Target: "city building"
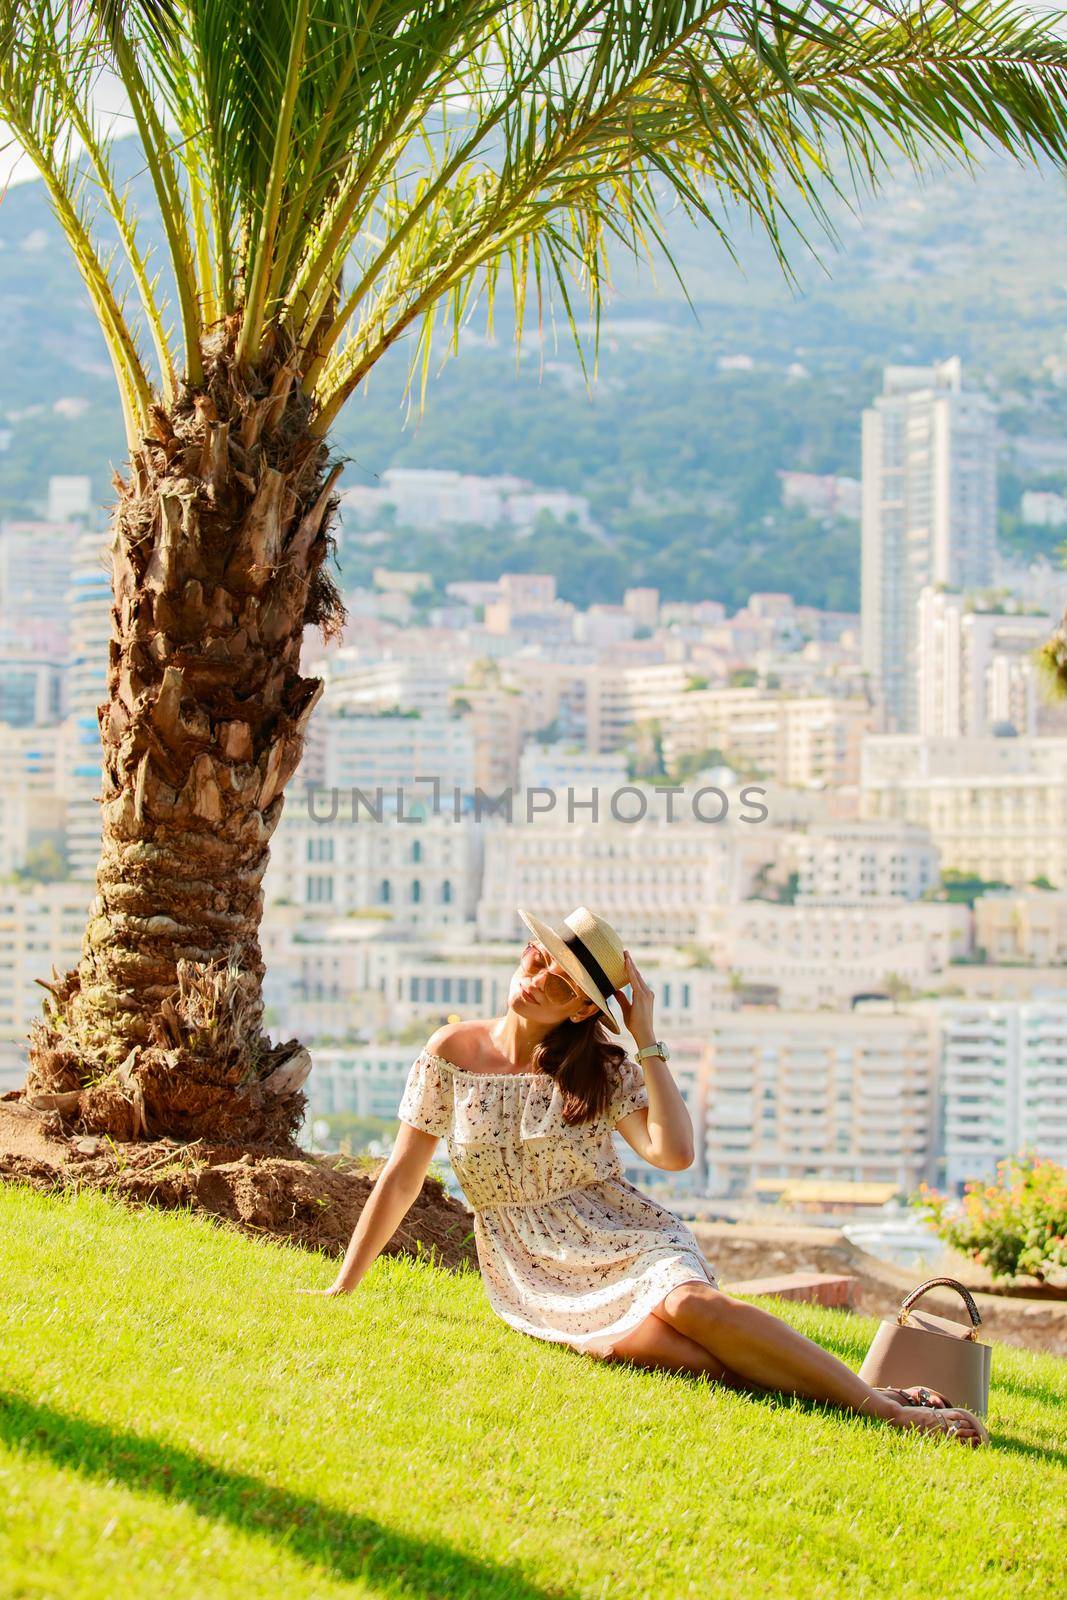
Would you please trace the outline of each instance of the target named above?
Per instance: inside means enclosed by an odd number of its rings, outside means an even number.
[[[1067,737],[929,737],[884,735],[867,738],[863,747],[860,805],[862,818],[907,822],[927,830],[940,852],[942,872],[955,871],[1011,886],[1022,886],[1041,878],[1058,887],[1067,887]]]
[[[538,789],[564,798],[569,791],[586,796],[596,789],[608,794],[627,783],[627,762],[620,751],[596,753],[588,751],[583,744],[558,741],[548,744],[526,739],[519,765],[518,784],[521,794]]]
[[[68,804],[68,856],[72,877],[83,882],[93,882],[100,852],[101,820],[98,800],[102,775],[98,707],[106,702],[112,600],[110,552],[101,533],[91,532],[80,535],[67,578],[67,600],[70,622],[70,653],[67,690],[66,750],[64,791]]]
[[[449,713],[414,709],[361,709],[342,702],[321,709],[309,724],[308,764],[303,773],[305,783],[318,782],[330,795],[360,789],[373,813],[415,815],[420,807],[431,810],[434,800],[452,811],[455,790],[472,797],[475,783],[475,740],[469,720]]]
[[[960,360],[955,357],[927,367],[890,366],[885,369],[882,393],[862,415],[862,531],[861,592],[863,663],[885,709],[890,731],[918,731],[918,597],[925,586],[942,584],[965,590],[985,588],[993,578],[997,513],[995,413],[987,397],[964,389]]]
[[[974,943],[989,964],[1024,963],[1040,967],[1059,964],[1067,966],[1067,891],[1055,891],[1034,888],[1026,890],[991,892],[978,897],[974,904]]]
[[[744,1195],[767,1179],[839,1178],[856,1182],[888,1182],[908,1193],[934,1174],[937,1115],[937,1032],[930,1019],[898,1013],[890,1005],[867,1002],[843,1014],[780,1012],[715,1013],[703,1031],[708,1043],[704,1089],[707,1193],[714,1195]]]
[[[419,1045],[380,1042],[372,1045],[323,1046],[313,1049],[313,1065],[304,1090],[308,1096],[308,1118],[313,1119],[344,1112],[363,1118],[394,1120],[410,1068],[420,1049]]]
[[[53,475],[48,479],[47,519],[50,523],[61,524],[89,518],[93,510],[91,477],[85,475]]]
[[[53,965],[61,975],[78,963],[92,889],[84,883],[64,881],[21,885],[0,885],[0,1040],[24,1043],[31,1022],[40,1015],[44,993],[38,980],[51,980]]]
[[[924,587],[918,599],[917,683],[919,735],[942,736],[986,735],[1009,726],[1020,735],[1053,730],[1059,724],[1067,732],[1067,715],[1048,706],[1033,657],[1055,627],[1057,619],[1046,613],[1011,612],[984,607],[960,594]]]
[[[62,714],[66,662],[63,657],[27,652],[0,654],[0,723],[19,728],[59,722]]]
[[[787,846],[795,858],[798,874],[796,904],[828,902],[867,905],[882,901],[917,900],[940,883],[938,850],[926,830],[905,823],[854,821],[812,823],[801,833],[796,834]]]
[[[349,790],[299,790],[289,795],[273,839],[264,884],[265,899],[299,907],[323,910],[334,916],[374,914],[398,927],[443,928],[473,921],[477,904],[481,864],[482,834],[470,816],[428,815],[417,821],[403,821],[388,813],[379,820],[353,801]],[[404,810],[410,818],[415,802],[411,799]]]
[[[776,474],[780,481],[782,504],[798,505],[815,517],[839,517],[858,521],[861,514],[861,485],[859,480],[850,477],[778,469]]]
[[[1025,1149],[1067,1165],[1067,979],[1061,987],[1029,1002],[941,1003],[937,1006],[942,1034],[942,1111],[943,1182],[958,1190],[969,1180],[993,1180],[998,1162]]]
[[[965,904],[883,900],[871,903],[826,901],[792,905],[750,898],[735,906],[723,920],[715,953],[743,985],[760,985],[774,995],[780,1008],[798,1011],[846,1007],[854,996],[865,992],[922,991],[936,982],[956,959],[968,957],[971,949],[971,913]]]
[[[599,797],[600,818],[585,821],[576,796],[573,817],[567,819],[568,797],[560,796],[552,814],[531,823],[497,823],[486,829],[483,878],[477,913],[478,935],[491,939],[521,937],[522,927],[514,908],[521,905],[544,917],[563,914],[579,897],[622,931],[634,947],[706,941],[709,927],[719,927],[738,899],[738,860],[731,825],[679,820],[668,822],[648,815],[632,823],[609,820],[610,795]],[[642,797],[634,792],[625,797],[630,804]]]
[[[32,795],[47,796],[62,792],[66,745],[63,728],[53,724],[22,726],[0,722],[0,772],[6,786]]]
[[[0,524],[0,610],[7,616],[22,619],[65,619],[67,614],[69,575],[81,533],[78,527],[67,523],[7,520]]]
[[[847,699],[834,696],[790,696],[754,687],[717,688],[693,686],[675,695],[663,719],[663,754],[669,768],[689,757],[716,749],[740,771],[756,774],[788,786],[841,788],[858,782],[862,741],[875,724],[875,713],[864,697]]]

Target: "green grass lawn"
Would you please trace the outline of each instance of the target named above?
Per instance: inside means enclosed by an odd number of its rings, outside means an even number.
[[[999,1347],[994,1357],[993,1447],[976,1451],[800,1402],[748,1398],[695,1379],[602,1364],[512,1332],[490,1312],[478,1274],[452,1276],[425,1264],[381,1259],[351,1299],[298,1297],[296,1286],[329,1282],[333,1264],[180,1214],[130,1213],[97,1195],[55,1199],[0,1186],[0,1596],[201,1599],[354,1595],[533,1600],[543,1597],[727,1597],[912,1596],[924,1598],[1067,1594],[1067,1363]],[[857,1365],[874,1323],[802,1306],[777,1306],[793,1322]]]

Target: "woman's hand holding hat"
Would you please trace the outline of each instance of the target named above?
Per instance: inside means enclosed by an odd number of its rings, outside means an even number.
[[[629,951],[624,951],[630,998],[626,997],[624,990],[620,988],[615,991],[625,1026],[635,1040],[639,1049],[655,1040],[653,1020],[654,993],[646,983],[631,957]]]

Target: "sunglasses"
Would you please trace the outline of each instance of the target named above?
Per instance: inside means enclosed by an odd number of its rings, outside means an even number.
[[[561,974],[551,970],[546,970],[541,984],[546,1000],[553,1005],[568,1005],[578,1000],[584,1001],[587,997],[577,989],[572,982]],[[552,958],[536,941],[529,941],[523,950],[520,959],[520,965],[529,972],[536,972],[546,967]]]

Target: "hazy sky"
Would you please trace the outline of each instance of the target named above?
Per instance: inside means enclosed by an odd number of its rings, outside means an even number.
[[[101,127],[106,132],[119,136],[132,129],[132,119],[120,81],[109,72],[101,75],[94,101]],[[11,142],[10,130],[0,121],[0,132],[5,149],[0,150],[0,184],[17,183],[36,177],[36,171],[31,161]]]

